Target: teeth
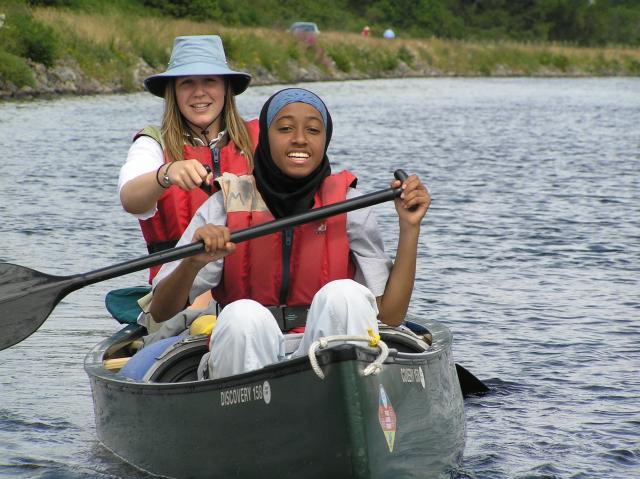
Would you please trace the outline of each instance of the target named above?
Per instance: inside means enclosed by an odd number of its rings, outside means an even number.
[[[293,152],[288,154],[289,157],[298,158],[309,158],[309,154],[301,152]]]
[[[194,104],[193,107],[196,108],[205,108],[209,105],[206,103],[202,103],[204,104]]]

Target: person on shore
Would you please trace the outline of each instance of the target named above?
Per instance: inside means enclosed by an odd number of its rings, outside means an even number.
[[[237,244],[231,243],[229,232],[359,196],[355,189],[356,177],[347,170],[332,174],[327,152],[332,134],[332,120],[326,105],[316,94],[302,88],[287,88],[272,95],[261,109],[259,141],[255,153],[253,175],[239,176],[227,173],[217,179],[221,187],[198,211],[178,243],[204,242],[205,252],[164,266],[154,280],[154,300],[151,307],[152,314],[159,322],[169,318],[204,291],[212,289],[222,308],[209,342],[210,351],[201,362],[200,377],[218,378],[257,369],[285,358],[285,333],[297,333],[298,344],[292,357],[306,354],[310,344],[321,336],[340,334],[358,335],[377,334],[377,320],[392,326],[402,323],[408,308],[413,288],[420,226],[431,200],[427,189],[414,174],[403,183],[394,179],[390,186],[403,188],[403,193],[395,202],[400,228],[395,263],[386,255],[373,210],[366,208],[257,238]]]
[[[154,95],[164,98],[164,111],[161,127],[148,126],[136,134],[125,163],[120,170],[118,186],[120,199],[124,209],[138,218],[149,253],[174,247],[198,207],[209,197],[212,178],[226,172],[241,175],[251,173],[253,166],[253,152],[258,134],[258,120],[244,122],[236,108],[235,96],[240,94],[248,87],[251,78],[249,74],[232,70],[228,67],[221,38],[216,35],[180,36],[175,38],[168,68],[165,72],[144,79],[145,88]],[[205,308],[212,296],[206,293],[193,307]],[[159,266],[150,269],[149,283],[159,270]]]

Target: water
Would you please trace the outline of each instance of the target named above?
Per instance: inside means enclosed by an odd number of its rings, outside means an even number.
[[[336,169],[348,167],[359,176],[361,189],[371,191],[386,187],[395,167],[419,173],[428,183],[434,201],[424,223],[412,312],[443,320],[453,330],[455,359],[491,386],[491,394],[466,400],[468,438],[459,478],[640,478],[640,79],[414,79],[310,84],[326,100],[335,122],[330,154]],[[0,174],[0,259],[54,274],[70,276],[146,254],[137,223],[120,209],[116,191],[117,174],[135,130],[160,118],[161,102],[147,93],[0,104],[0,149],[3,159]],[[86,287],[67,296],[38,331],[22,343],[0,353],[0,478],[148,478],[112,455],[96,441],[91,393],[82,365],[87,350],[119,327],[103,308],[104,295],[111,289],[145,283],[143,272]],[[255,87],[238,98],[244,116],[253,118],[274,87]],[[394,253],[398,230],[391,205],[376,206],[387,247]]]

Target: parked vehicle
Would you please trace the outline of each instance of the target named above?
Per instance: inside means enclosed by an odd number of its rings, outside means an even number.
[[[315,44],[315,43],[320,32],[316,24],[312,22],[294,22],[287,31],[293,34],[302,41],[311,45]]]

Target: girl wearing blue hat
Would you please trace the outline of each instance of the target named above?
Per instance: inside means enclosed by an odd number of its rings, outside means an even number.
[[[403,193],[395,202],[400,230],[395,263],[386,255],[373,212],[369,207],[236,244],[229,242],[231,231],[359,196],[354,188],[356,179],[348,170],[333,174],[326,152],[332,135],[332,120],[324,102],[312,92],[297,87],[278,91],[267,101],[261,111],[259,140],[254,159],[255,165],[253,175],[240,176],[225,174],[217,180],[221,187],[196,214],[180,239],[179,245],[203,240],[206,252],[164,266],[154,281],[154,299],[151,309],[156,320],[166,320],[204,291],[211,289],[222,308],[210,340],[210,351],[201,363],[202,377],[218,378],[259,368],[287,357],[305,355],[312,342],[326,335],[364,335],[377,333],[377,320],[392,326],[404,321],[413,288],[420,225],[432,200],[426,188],[414,174],[402,183]],[[399,187],[402,182],[394,180],[390,186]]]
[[[251,79],[249,74],[231,70],[227,64],[221,38],[215,35],[200,36],[180,36],[175,39],[167,71],[146,78],[144,84],[149,92],[165,99],[165,106],[161,127],[146,127],[137,134],[129,151],[126,163],[121,168],[118,187],[123,208],[138,218],[150,253],[173,247],[179,238],[197,209],[207,199],[212,178],[228,171],[238,175],[251,173],[253,166],[253,152],[258,133],[258,120],[244,122],[236,108],[235,97],[246,89]],[[159,268],[152,268],[150,276],[151,280]]]

